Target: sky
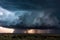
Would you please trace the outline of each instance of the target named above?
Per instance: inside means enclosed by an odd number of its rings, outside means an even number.
[[[60,20],[59,22],[60,18],[60,14],[59,16],[60,10],[60,4],[59,0],[0,0],[0,25],[4,25],[8,26],[12,25],[21,24],[23,21],[23,25],[24,24],[28,26],[33,25],[39,25],[39,26],[43,23],[45,23],[45,25],[52,25],[50,26],[55,25],[59,25]]]

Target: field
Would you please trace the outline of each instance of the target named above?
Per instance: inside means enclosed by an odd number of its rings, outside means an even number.
[[[48,35],[44,34],[0,34],[0,40],[60,40],[60,37],[57,33],[56,35],[54,34],[55,35],[51,34],[46,34]]]

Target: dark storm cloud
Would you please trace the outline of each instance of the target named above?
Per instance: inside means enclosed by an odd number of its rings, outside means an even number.
[[[22,19],[23,23],[29,26],[30,25],[34,24],[35,26],[36,22],[39,26],[40,25],[43,23],[53,25],[58,24],[59,20],[58,22],[57,17],[60,18],[58,15],[60,13],[59,9],[60,11],[60,5],[58,4],[60,4],[58,0],[0,0],[0,12],[1,10],[0,14],[2,15],[2,13],[5,13],[5,16],[4,14],[1,18],[0,16],[1,20],[2,20],[5,21],[5,25],[6,24],[6,20],[7,21],[7,25],[9,25],[13,24],[14,26],[14,22],[16,24],[22,21],[21,20],[20,18],[19,20],[19,16],[21,18],[22,16]],[[55,16],[53,17],[51,17],[50,14],[53,15]],[[55,12],[50,11],[53,10]],[[57,16],[56,14],[57,12]],[[13,10],[13,11],[12,12],[12,10]],[[22,10],[22,11],[21,12],[21,10]],[[29,12],[29,10],[30,10],[30,11]],[[35,10],[35,11],[34,12],[34,10]],[[48,10],[49,10],[49,11],[48,12]],[[21,16],[21,14],[22,14],[22,15]],[[3,18],[2,19],[2,17],[3,17]],[[18,19],[17,20],[17,18],[18,18]],[[4,19],[5,20],[3,20],[3,19]],[[9,20],[7,20],[7,19],[8,19]],[[23,19],[24,19],[24,20],[23,21]],[[38,21],[38,19],[39,19],[39,20]],[[42,20],[43,20],[43,21],[42,22]],[[46,22],[46,20],[47,20],[47,21]]]
[[[25,25],[29,27],[33,25],[36,26],[34,25],[40,26],[44,23],[46,25],[51,25],[49,26],[58,25],[59,20],[53,15],[54,16],[50,15],[54,12],[53,11],[49,9],[47,10],[35,11],[26,11],[22,10],[16,11],[10,11],[1,7],[0,8],[0,25],[7,25],[8,26],[13,25],[17,25],[15,24],[19,25],[17,24],[22,25],[20,24]]]
[[[60,4],[58,0],[0,0],[0,5],[5,8],[14,10],[14,9],[20,9],[21,10],[21,9],[30,10],[34,9],[34,10],[43,9],[43,8],[57,8],[60,7],[59,4]],[[13,9],[13,8],[15,8]]]

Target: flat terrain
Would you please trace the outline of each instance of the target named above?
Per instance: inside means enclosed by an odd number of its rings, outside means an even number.
[[[49,35],[41,34],[0,34],[0,40],[60,40],[60,36],[53,34],[47,34]]]

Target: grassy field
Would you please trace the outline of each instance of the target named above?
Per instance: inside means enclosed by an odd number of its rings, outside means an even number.
[[[44,34],[0,34],[0,40],[60,40],[60,36],[53,34],[55,35],[51,34],[46,35]]]

